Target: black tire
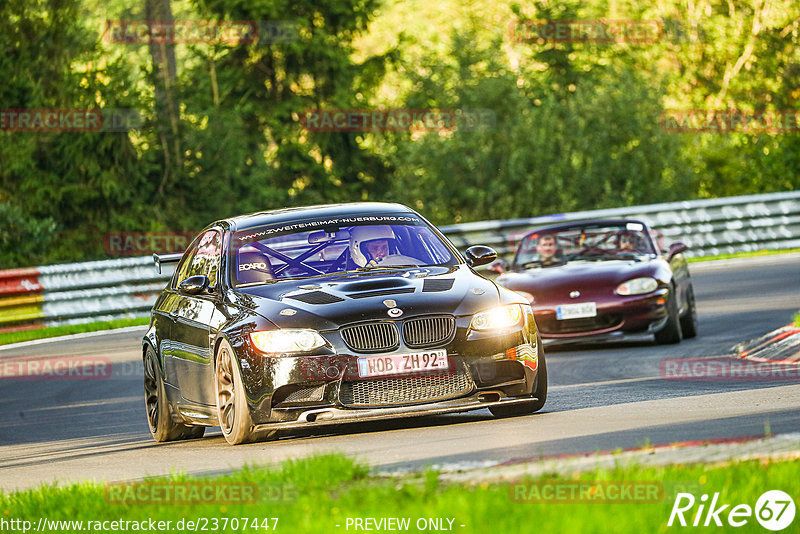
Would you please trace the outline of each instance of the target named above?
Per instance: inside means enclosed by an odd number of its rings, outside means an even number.
[[[223,340],[218,347],[215,359],[215,388],[218,420],[224,437],[229,444],[235,445],[262,440],[275,433],[269,431],[255,432],[247,403],[239,366],[232,348],[227,341]]]
[[[683,317],[680,320],[681,331],[684,339],[693,338],[697,336],[698,331],[696,306],[694,294],[692,285],[690,283],[687,295],[687,310]]]
[[[660,331],[655,333],[655,341],[659,344],[674,344],[678,343],[683,339],[678,309],[677,298],[674,285],[671,285],[667,299],[667,303],[668,317],[667,321]]]
[[[148,426],[155,441],[162,442],[186,439],[199,438],[203,436],[205,430],[205,426],[191,426],[175,422],[172,418],[171,411],[166,394],[163,379],[154,349],[148,345],[143,359],[144,371],[144,384],[146,416],[148,421]]]
[[[546,361],[541,341],[537,333],[538,359],[538,371],[531,396],[537,399],[530,402],[522,403],[509,406],[494,406],[489,408],[492,415],[499,418],[520,416],[534,413],[542,409],[547,399],[548,381]]]

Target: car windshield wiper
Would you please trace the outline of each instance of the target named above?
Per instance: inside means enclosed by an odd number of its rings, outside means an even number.
[[[579,261],[600,261],[605,259],[614,258],[614,256],[612,255],[597,253],[593,254],[574,254],[566,257],[564,262]]]
[[[533,260],[535,261],[529,261],[524,263],[520,265],[523,269],[526,268],[533,266],[536,267],[541,267],[541,263],[537,260]]]
[[[361,272],[375,270],[394,270],[407,268],[412,267],[422,267],[418,265],[406,264],[401,265],[382,265],[366,266],[355,269],[356,272]]]
[[[635,253],[627,252],[625,253],[606,253],[584,254],[574,254],[566,258],[566,262],[575,261],[597,261],[620,260],[627,260],[642,261]]]

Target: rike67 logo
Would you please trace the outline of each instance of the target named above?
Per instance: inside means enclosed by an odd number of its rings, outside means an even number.
[[[786,529],[793,522],[796,512],[796,505],[791,496],[781,490],[770,490],[760,496],[753,507],[747,504],[738,504],[733,506],[729,503],[722,504],[719,498],[721,493],[714,493],[709,503],[709,495],[703,494],[698,500],[691,493],[679,493],[676,497],[667,525],[699,527],[719,526],[741,527],[749,523],[753,516],[762,527],[771,531],[780,531]]]

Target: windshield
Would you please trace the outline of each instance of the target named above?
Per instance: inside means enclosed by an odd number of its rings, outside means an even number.
[[[645,227],[640,223],[628,222],[610,225],[606,224],[580,225],[544,230],[527,235],[520,244],[514,264],[521,267],[549,267],[576,261],[595,261],[637,259],[642,256],[657,254]]]
[[[354,271],[457,264],[458,260],[451,248],[421,219],[411,216],[373,216],[266,226],[236,233],[232,241],[234,259],[233,266],[235,286],[254,285],[289,279],[303,278]],[[348,221],[370,220],[381,224],[342,224]]]

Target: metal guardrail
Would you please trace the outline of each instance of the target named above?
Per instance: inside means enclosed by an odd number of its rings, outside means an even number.
[[[689,246],[686,256],[704,256],[769,249],[775,250],[800,247],[800,190],[791,192],[678,202],[550,215],[525,219],[474,222],[442,227],[442,231],[461,249],[478,243],[494,247],[500,256],[512,256],[520,239],[534,228],[561,222],[605,218],[628,218],[641,220],[662,234],[666,243],[680,241]]]
[[[155,271],[152,257],[139,257],[0,271],[0,330],[28,329],[72,323],[128,318],[147,317],[157,295],[162,289],[174,270],[174,265],[166,266],[161,275]]]
[[[442,231],[462,250],[473,244],[482,244],[494,247],[502,257],[511,257],[519,240],[533,228],[559,222],[599,218],[632,218],[642,220],[662,234],[666,242],[681,241],[690,246],[687,256],[701,256],[767,249],[780,249],[800,247],[800,191],[669,203],[568,213],[523,219],[475,222],[441,227]],[[174,272],[174,265],[165,265],[162,274],[156,273],[151,256],[139,257],[0,271],[0,331],[35,328],[70,323],[140,317],[146,317],[157,295]]]

